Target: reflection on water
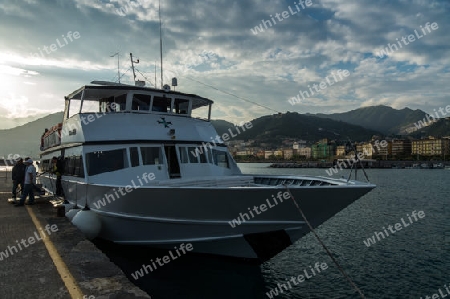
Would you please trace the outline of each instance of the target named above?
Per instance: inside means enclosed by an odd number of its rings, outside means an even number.
[[[245,263],[233,259],[191,254],[183,255],[162,266],[158,266],[154,271],[148,270],[149,274],[136,280],[131,276],[144,265],[150,264],[151,259],[161,258],[169,253],[165,250],[152,249],[142,246],[124,246],[102,241],[96,241],[96,245],[104,252],[122,269],[130,280],[154,298],[261,298],[265,285],[259,265]]]
[[[349,275],[361,289],[367,298],[418,298],[437,293],[448,281],[450,238],[450,208],[448,202],[450,191],[450,170],[380,169],[368,169],[368,173],[372,183],[378,185],[375,189],[339,213],[316,230],[319,235]],[[104,242],[97,245],[126,273],[130,280],[149,293],[154,298],[268,298],[266,292],[289,279],[300,274],[317,262],[327,262],[329,269],[275,297],[277,298],[360,298],[338,271],[315,238],[310,234],[261,266],[224,258],[196,255],[184,255],[168,263],[136,281],[130,275],[152,260],[166,255],[167,251],[137,247],[119,246]],[[413,211],[424,211],[426,217],[368,248],[362,242],[387,225],[396,223]],[[267,174],[303,174],[327,176],[325,169],[267,169],[268,164],[239,164],[244,173]],[[347,176],[349,171],[344,171],[335,176]],[[364,178],[359,171],[359,180]]]

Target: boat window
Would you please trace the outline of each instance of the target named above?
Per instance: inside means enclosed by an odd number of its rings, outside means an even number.
[[[166,112],[170,111],[171,107],[171,98],[156,96],[154,96],[153,103],[152,111],[165,112]]]
[[[201,106],[203,107],[199,107],[192,110],[191,115],[196,118],[208,120],[209,110],[209,106]]]
[[[198,155],[200,159],[200,163],[208,163],[206,156],[206,151],[207,151],[205,147],[200,147],[198,148],[203,150],[198,154]]]
[[[125,149],[115,149],[117,150],[101,151],[97,151],[86,154],[87,171],[89,176],[100,174],[106,172],[110,172],[119,170],[128,167],[128,162]]]
[[[73,116],[74,115],[78,114],[81,106],[81,101],[77,100],[71,100],[70,103],[69,115],[68,116],[69,118]]]
[[[214,163],[216,165],[222,167],[229,168],[229,162],[227,152],[221,151],[220,151],[213,149],[212,152]]]
[[[127,95],[126,94],[122,94],[122,95],[115,97],[114,100],[116,110],[115,110],[116,112],[125,111],[126,109],[126,99]],[[112,108],[111,110],[113,110]]]
[[[64,174],[72,176],[74,172],[74,160],[68,157],[67,157],[63,160],[65,160],[64,167]]]
[[[84,167],[83,165],[82,156],[73,156],[69,157],[65,157],[62,172],[64,175],[71,176],[84,177]],[[48,170],[52,171],[52,168]]]
[[[179,147],[180,157],[181,164],[182,163],[209,163],[213,163],[211,149],[212,148],[203,146],[200,146],[196,147]]]
[[[200,149],[197,147],[188,147],[188,151],[189,161],[191,163],[198,163],[198,161],[197,156],[198,156],[201,149],[200,147]]]
[[[138,148],[136,147],[130,147],[130,155],[131,167],[134,167],[139,166],[139,159]]]
[[[208,159],[209,163],[213,163],[212,152],[212,151],[211,147],[209,147],[205,150],[207,151]]]
[[[50,159],[44,159],[46,160],[42,160],[40,166],[40,171],[44,172],[48,172],[51,171],[51,166]]]
[[[149,165],[162,164],[162,152],[160,147],[141,147],[141,153],[143,164],[144,165]]]
[[[187,153],[187,148],[185,147],[179,147],[180,157],[181,164],[182,163],[189,163],[189,161]]]
[[[83,177],[84,177],[84,168],[82,158],[81,156],[76,156],[78,157],[73,157],[74,161],[74,176]]]
[[[104,98],[100,99],[99,104],[99,108],[100,112],[118,112],[126,110],[126,94],[123,94],[115,97],[111,96],[112,97]]]
[[[82,111],[80,112],[85,113],[92,113],[99,112],[99,102],[97,101],[84,100],[83,102]]]
[[[189,104],[189,100],[183,99],[175,98],[174,103],[174,109],[173,113],[180,114],[188,114]]]
[[[133,95],[132,104],[132,110],[139,111],[148,111],[150,106],[151,96],[152,95],[140,94],[135,94]]]
[[[99,102],[99,108],[100,112],[110,112],[111,110],[111,103],[113,103],[113,101],[110,97],[110,99],[101,99]]]

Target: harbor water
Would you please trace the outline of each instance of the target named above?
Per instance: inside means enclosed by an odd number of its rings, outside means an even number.
[[[367,173],[371,182],[377,187],[315,230],[348,275],[368,298],[425,298],[434,294],[450,296],[446,289],[450,290],[450,259],[448,254],[450,250],[450,170],[440,169],[368,169]],[[181,256],[167,264],[137,279],[132,275],[151,260],[165,255],[164,251],[151,250],[140,247],[119,246],[97,242],[98,246],[124,271],[131,281],[140,287],[155,299],[160,298],[355,298],[361,298],[339,271],[313,234],[309,234],[261,266],[219,257],[188,255]],[[259,164],[241,163],[241,170],[247,174],[280,174],[328,176],[324,169],[280,169],[268,168],[269,164]],[[335,177],[348,176],[349,170],[338,172]],[[362,170],[358,170],[358,180],[365,180]],[[302,198],[296,198],[301,208]],[[299,283],[300,275],[305,278]],[[327,264],[324,269],[319,266]]]

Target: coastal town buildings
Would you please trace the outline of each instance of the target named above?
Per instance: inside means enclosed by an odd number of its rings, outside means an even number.
[[[336,140],[322,139],[308,146],[307,142],[303,140],[294,140],[290,138],[282,141],[278,148],[269,143],[259,143],[254,140],[245,141],[239,140],[227,142],[230,151],[234,157],[243,160],[247,159],[268,160],[322,160],[331,161],[337,159],[345,159],[354,156],[354,151],[349,151],[346,145],[337,145]],[[356,143],[356,149],[358,153],[364,153],[364,159],[371,159],[386,160],[423,157],[433,157],[450,158],[450,137],[437,138],[431,137],[419,140],[388,138],[384,139],[377,137],[369,141]]]

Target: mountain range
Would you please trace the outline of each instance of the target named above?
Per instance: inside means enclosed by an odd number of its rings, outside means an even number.
[[[398,110],[385,106],[374,106],[361,108],[344,113],[328,114],[300,114],[296,112],[288,112],[284,114],[267,115],[251,120],[252,127],[234,138],[241,140],[254,139],[257,145],[262,143],[274,147],[281,145],[284,139],[303,140],[312,143],[324,138],[343,141],[363,141],[370,140],[372,136],[410,136],[416,138],[424,136],[450,136],[450,119],[440,119],[436,122],[423,127],[417,130],[414,125],[425,119],[426,113],[420,110],[412,110],[408,108]],[[58,112],[12,128],[7,127],[14,123],[14,119],[6,123],[0,123],[0,147],[0,157],[16,155],[37,157],[39,152],[40,137],[46,128],[54,125],[62,121],[63,112]],[[220,137],[230,130],[236,132],[234,124],[224,120],[211,120]],[[24,119],[15,119],[17,123],[21,123]]]
[[[310,142],[314,142],[324,138],[344,140],[370,140],[373,135],[383,135],[379,132],[371,129],[367,129],[360,126],[350,124],[345,122],[308,115],[304,115],[296,113],[286,112],[288,113],[269,115],[252,120],[252,128],[238,135],[235,139],[244,140],[252,139],[260,143],[270,144],[273,147],[281,144],[284,139],[301,139]]]
[[[37,158],[39,152],[40,142],[40,136],[44,133],[44,129],[61,122],[63,118],[63,112],[58,112],[38,119],[16,127],[7,129],[0,130],[0,158],[17,155],[24,157],[28,156]]]
[[[27,123],[38,119],[43,117],[47,115],[48,114],[36,114],[31,116],[20,118],[11,118],[0,116],[0,130],[8,129],[23,125]]]
[[[426,117],[426,113],[420,110],[412,110],[408,108],[405,108],[401,110],[397,110],[387,106],[382,105],[376,106],[365,107],[342,113],[328,114],[314,114],[318,117],[331,119],[345,122],[381,132],[386,135],[394,134],[395,135],[400,135],[407,134],[409,128],[414,128],[414,123],[425,118]]]

